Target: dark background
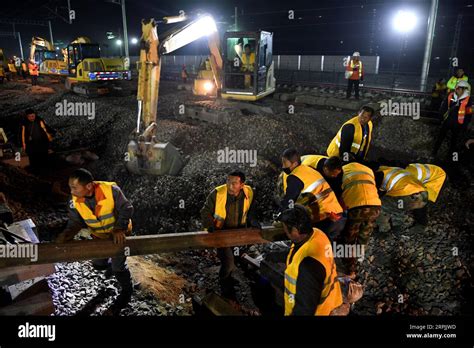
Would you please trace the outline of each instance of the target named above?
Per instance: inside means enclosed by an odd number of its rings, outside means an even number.
[[[415,73],[421,72],[430,4],[430,0],[392,1],[383,0],[295,1],[273,1],[203,0],[199,1],[167,0],[126,0],[126,4],[129,39],[140,36],[140,19],[149,17],[160,18],[169,15],[177,15],[180,9],[188,13],[199,10],[210,12],[216,18],[221,33],[234,27],[234,6],[238,7],[238,30],[264,29],[274,33],[274,54],[309,54],[347,55],[358,49],[362,55],[380,55],[380,71],[391,71],[401,53],[400,72]],[[61,47],[78,36],[87,36],[100,43],[104,55],[119,55],[119,47],[111,40],[107,40],[105,32],[111,31],[120,36],[122,31],[121,6],[102,0],[71,0],[71,8],[76,11],[76,18],[71,26],[52,12],[67,18],[67,0],[38,1],[37,0],[3,2],[0,8],[0,19],[23,19],[52,20],[54,41]],[[463,19],[458,54],[459,64],[467,70],[468,75],[473,72],[474,42],[474,0],[440,0],[430,69],[430,75],[446,72],[449,66],[449,59],[458,14],[463,13]],[[410,9],[418,15],[417,27],[405,37],[392,29],[392,17],[399,9]],[[24,53],[28,57],[30,38],[34,35],[50,39],[48,26],[16,25],[16,30],[21,33]],[[18,40],[12,37],[0,36],[0,45],[8,57],[19,54]],[[175,54],[207,54],[207,48],[203,39],[180,50]],[[12,24],[0,24],[0,33],[12,32]],[[130,56],[138,55],[138,45],[129,44]],[[295,20],[288,20],[288,10],[295,10]],[[159,34],[170,28],[161,24]]]

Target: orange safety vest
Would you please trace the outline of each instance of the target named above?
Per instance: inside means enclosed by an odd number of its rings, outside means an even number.
[[[310,193],[314,195],[319,207],[319,219],[322,220],[333,214],[339,214],[343,212],[343,210],[330,186],[321,174],[317,171],[303,164],[301,164],[294,169],[290,174],[299,178],[303,182],[304,186],[300,194]],[[285,194],[286,192],[286,184],[285,186]]]
[[[226,216],[227,186],[226,184],[217,187],[216,190],[217,191],[215,207],[214,216],[213,214],[215,226],[218,228],[222,228],[224,224]],[[247,216],[251,204],[253,199],[253,191],[251,187],[247,185],[244,185],[243,190],[245,196],[243,209],[241,222],[242,226],[246,224]]]
[[[340,148],[342,129],[346,124],[352,124],[354,127],[354,135],[352,144],[350,152],[357,156],[363,150],[365,142],[368,144],[365,147],[366,152],[363,155],[364,160],[367,156],[371,141],[373,125],[372,121],[369,121],[368,124],[369,131],[366,137],[364,137],[362,127],[358,119],[357,115],[344,123],[338,132],[329,145],[327,149],[327,156],[334,156],[343,157],[339,150]]]
[[[351,71],[353,72],[349,79],[354,80],[358,80],[362,78],[363,73],[362,69],[363,69],[362,61],[360,60],[358,61],[358,65],[359,69],[358,70],[358,74],[354,74],[354,73],[353,69],[357,66],[354,61],[354,60],[351,59],[349,64],[348,64],[346,69],[347,71]]]
[[[284,283],[285,289],[284,298],[285,312],[285,316],[291,315],[295,304],[295,300],[298,289],[297,282],[299,270],[299,266],[306,257],[310,257],[321,263],[324,267],[326,275],[321,293],[320,301],[315,311],[314,315],[321,316],[327,316],[336,308],[343,304],[343,299],[340,284],[337,278],[337,272],[331,244],[327,236],[319,229],[313,227],[313,234],[294,254],[290,262],[291,257],[295,246],[292,244],[287,258]]]
[[[39,75],[38,66],[36,63],[30,63],[28,64],[29,74],[33,76],[37,76]]]
[[[356,162],[352,162],[343,166],[342,190],[343,188],[342,198],[348,209],[364,206],[381,206],[381,201],[379,198],[373,172],[370,168]]]
[[[78,198],[74,196],[72,198],[73,205],[95,237],[102,239],[108,239],[115,226],[116,219],[115,214],[115,204],[113,196],[112,186],[116,186],[116,182],[94,181],[94,193],[96,201],[95,211],[93,213],[85,203],[85,198]],[[129,220],[127,234],[130,234],[132,227],[131,220]]]
[[[458,114],[458,118],[457,119],[459,124],[463,124],[464,122],[465,117],[466,113],[471,114],[473,113],[472,107],[467,107],[467,103],[469,102],[470,96],[468,96],[462,100],[459,106]],[[454,96],[454,92],[451,92],[448,97],[448,108],[451,105],[453,96]]]

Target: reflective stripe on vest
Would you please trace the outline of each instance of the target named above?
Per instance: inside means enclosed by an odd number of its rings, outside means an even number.
[[[462,100],[459,106],[457,118],[457,120],[459,124],[463,124],[464,122],[465,116],[466,114],[467,104],[470,98],[470,96],[468,96]],[[451,92],[448,97],[448,107],[450,107],[452,101],[453,95],[454,97],[454,92]],[[472,110],[469,110],[469,113],[472,113]]]
[[[217,187],[216,189],[217,193],[216,198],[216,202],[214,214],[214,218],[222,223],[225,221],[226,215],[227,188],[226,184]],[[251,187],[245,184],[243,190],[245,195],[241,223],[243,226],[246,222],[247,214],[253,199],[253,191]]]
[[[403,168],[396,168],[392,169],[384,178],[382,183],[381,188],[387,192],[391,190],[399,180],[406,176],[410,175],[410,174],[402,169]],[[393,179],[388,187],[387,189],[387,186],[388,182],[392,179],[393,176]]]
[[[358,156],[363,149],[362,145],[366,143],[365,150],[364,158],[366,158],[370,145],[371,141],[371,137],[373,126],[372,120],[368,122],[368,134],[364,135],[363,129],[358,120],[358,116],[357,115],[352,118],[343,124],[329,145],[327,151],[327,156],[336,156],[340,157],[341,137],[342,129],[345,125],[352,124],[354,127],[353,143],[352,141],[350,152]]]
[[[417,179],[420,181],[424,184],[425,184],[430,180],[431,176],[431,172],[429,166],[425,164],[418,164],[420,163],[414,164],[414,165],[417,171]],[[423,172],[422,165],[425,170],[426,175],[423,179]]]
[[[89,207],[85,203],[85,198],[78,198],[74,196],[72,200],[74,207],[78,212],[86,224],[94,233],[103,234],[112,232],[116,221],[114,211],[115,206],[114,201],[112,187],[117,183],[111,182],[94,181],[94,194],[96,201],[96,207],[94,212],[91,211]]]
[[[359,74],[359,78],[363,77],[362,76],[362,68],[363,70],[362,62],[363,61],[359,60],[359,71],[358,69]],[[350,64],[350,68],[353,69],[355,66],[354,62],[351,58]]]

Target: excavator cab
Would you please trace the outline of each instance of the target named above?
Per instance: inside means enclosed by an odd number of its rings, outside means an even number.
[[[67,62],[68,76],[66,80],[66,88],[71,90],[76,93],[88,96],[94,96],[108,94],[113,90],[121,90],[120,86],[114,86],[111,82],[119,80],[127,80],[131,79],[131,71],[124,68],[124,61],[119,58],[101,58],[100,47],[98,43],[72,43],[67,46]]]
[[[224,34],[223,56],[224,65],[223,70],[223,77],[221,95],[223,99],[230,99],[254,101],[262,98],[275,91],[274,67],[273,63],[272,48],[273,34],[265,31],[259,31],[255,32],[228,32]]]

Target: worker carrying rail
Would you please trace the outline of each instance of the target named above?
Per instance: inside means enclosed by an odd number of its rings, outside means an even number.
[[[209,232],[213,232],[223,229],[231,229],[249,227],[254,227],[261,228],[260,224],[256,219],[254,209],[254,191],[250,186],[245,184],[245,174],[240,171],[232,171],[227,176],[226,183],[215,188],[208,196],[204,206],[201,210],[201,217],[203,225]],[[231,247],[217,248],[217,254],[221,264],[219,275],[219,279],[222,295],[232,301],[236,301],[236,297],[234,285],[236,282],[232,275],[236,268],[234,261],[234,253]]]
[[[68,210],[69,221],[64,231],[57,236],[55,243],[61,243],[71,241],[84,227],[93,239],[113,239],[116,244],[124,244],[126,237],[131,235],[132,229],[131,219],[133,212],[133,206],[127,199],[117,184],[113,182],[95,181],[92,174],[87,170],[82,168],[74,171],[69,178],[69,185],[72,196]],[[106,274],[114,274],[121,286],[122,290],[118,297],[111,307],[107,310],[106,315],[118,315],[121,309],[127,305],[131,298],[133,290],[131,275],[126,262],[126,256],[111,257],[111,262],[107,259],[92,260],[93,268],[100,270],[106,270]]]

